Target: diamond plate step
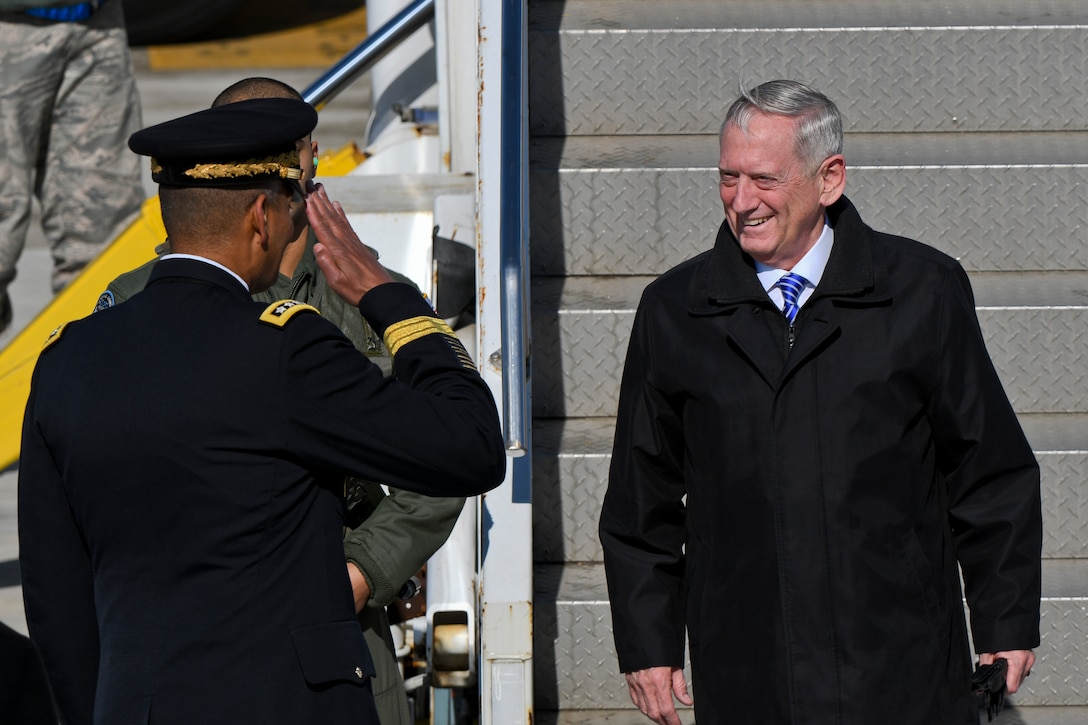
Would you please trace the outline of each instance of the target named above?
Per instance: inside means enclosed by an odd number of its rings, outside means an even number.
[[[920,239],[961,260],[968,271],[1088,271],[1088,245],[1083,244],[1088,218],[1088,132],[1050,134],[918,134],[904,135],[866,134],[847,136],[845,151],[848,164],[846,192],[869,225],[882,231]],[[724,217],[717,187],[717,136],[667,137],[646,140],[612,137],[585,139],[535,139],[530,148],[530,234],[532,272],[541,275],[655,275],[710,247]]]
[[[565,279],[537,278],[532,282],[533,387],[534,415],[541,418],[615,416],[620,376],[640,291],[653,279],[648,277],[572,278]],[[999,276],[982,276],[976,281],[978,316],[993,360],[1016,411],[1026,413],[1076,413],[1088,410],[1088,299],[1073,306],[1061,303],[1082,299],[1088,291],[1088,274],[1055,275],[1051,286],[1024,290],[1036,298],[1019,304],[987,305],[990,285],[1001,288],[994,296],[1006,302],[1015,284],[1001,285]]]
[[[535,0],[529,5],[531,262],[533,275],[534,547],[536,570],[537,721],[557,725],[631,725],[648,722],[632,709],[615,666],[596,528],[610,457],[615,399],[633,313],[641,291],[657,274],[710,247],[723,215],[716,189],[717,133],[721,115],[740,87],[776,77],[795,77],[828,92],[845,112],[849,194],[869,225],[924,241],[960,259],[973,278],[979,316],[991,353],[1041,464],[1045,531],[1043,642],[1035,672],[1016,705],[994,722],[1057,725],[1088,722],[1088,565],[1088,353],[1088,245],[1083,244],[1088,218],[1088,5],[1079,0],[958,0],[954,3],[905,3],[900,0],[679,0],[663,3],[622,0]]]
[[[600,511],[607,482],[615,427],[614,418],[587,418],[581,419],[535,421],[533,431],[533,532],[534,560],[538,562],[600,562],[603,558],[597,530]]]
[[[615,425],[614,418],[586,418],[565,420],[537,420],[534,425],[533,490],[533,522],[534,560],[540,563],[601,562],[602,552],[597,531],[601,503],[607,483]],[[1044,534],[1043,556],[1050,559],[1078,560],[1088,563],[1088,488],[1085,484],[1088,470],[1088,415],[1069,416],[1023,415],[1021,421],[1041,467]],[[1082,570],[1063,568],[1057,563],[1049,570],[1054,577],[1047,585],[1050,592],[1088,591],[1088,583],[1081,584],[1075,577]]]
[[[890,132],[949,131],[1015,131],[1084,129],[1088,113],[1088,77],[1083,50],[1088,44],[1088,9],[1076,0],[1020,4],[979,0],[954,3],[877,3],[807,2],[774,2],[775,12],[766,12],[767,3],[678,0],[666,3],[612,3],[590,0],[582,2],[536,2],[529,5],[530,131],[535,135],[654,134],[714,133],[739,84],[787,77],[807,81],[831,95],[842,108],[849,130]]]
[[[563,565],[539,565],[535,568],[534,671],[535,702],[541,710],[567,710],[626,709],[630,705],[624,681],[617,668],[606,589],[602,565],[570,564]],[[1032,674],[1014,700],[1020,706],[1088,707],[1088,590],[1062,589],[1058,595],[1048,588],[1058,578],[1082,586],[1088,582],[1088,573],[1081,562],[1078,574],[1071,576],[1068,571],[1053,573],[1064,565],[1044,561],[1044,595],[1042,603],[1042,643],[1036,651],[1037,661]]]
[[[1041,707],[1019,706],[1010,704],[1017,696],[1006,699],[1006,708],[989,725],[1084,725],[1088,720],[1088,707]],[[629,708],[629,710],[571,710],[562,712],[537,710],[534,714],[534,722],[538,725],[645,725],[650,721],[637,711]],[[681,722],[685,725],[694,725],[693,715],[685,711],[681,716]]]
[[[1017,696],[1006,699],[1006,708],[988,725],[1084,725],[1088,720],[1088,707],[1041,707],[1019,706],[1010,704]],[[650,721],[635,709],[623,710],[571,710],[562,712],[537,710],[534,714],[534,722],[538,725],[647,725]],[[694,725],[694,715],[687,711],[683,711],[681,717],[682,725]]]
[[[602,565],[571,564],[564,566],[536,566],[534,572],[534,699],[536,707],[545,710],[576,708],[583,709],[618,709],[631,707],[626,683],[618,668],[612,636],[611,619]]]
[[[622,0],[531,0],[529,15],[530,29],[537,31],[574,30],[677,30],[713,27],[744,29],[836,27],[840,28],[928,26],[965,27],[1055,25],[1083,24],[1088,21],[1088,13],[1080,0],[1036,0],[1028,4],[1020,0],[958,0],[954,2],[910,4],[895,0],[731,0],[727,4],[717,0],[674,0],[668,3]]]

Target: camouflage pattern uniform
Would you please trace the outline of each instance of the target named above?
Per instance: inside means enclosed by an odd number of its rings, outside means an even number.
[[[344,540],[345,558],[359,566],[371,590],[371,599],[357,616],[372,656],[376,672],[372,687],[381,725],[413,725],[391,636],[386,608],[395,600],[401,587],[449,537],[466,499],[459,497],[432,497],[392,488],[387,496],[379,484],[351,477],[344,483],[348,507]],[[292,279],[281,274],[272,289],[253,295],[256,300],[269,303],[290,298],[315,306],[325,318],[338,326],[360,351],[390,376],[393,362],[380,336],[375,333],[356,308],[331,291],[313,255],[314,234],[308,234],[307,247]],[[117,305],[145,288],[154,260],[114,280],[99,299],[94,311]],[[396,281],[416,285],[403,275],[389,271]],[[168,243],[155,250],[160,255],[170,252]]]
[[[26,239],[33,195],[37,195],[41,205],[43,230],[50,245],[54,264],[52,283],[54,292],[62,288],[105,246],[139,208],[144,197],[137,155],[127,149],[127,138],[141,127],[141,110],[128,49],[120,0],[106,0],[87,20],[79,22],[50,21],[25,14],[28,5],[71,5],[52,1],[0,0],[0,285],[0,332],[11,318],[7,290]]]

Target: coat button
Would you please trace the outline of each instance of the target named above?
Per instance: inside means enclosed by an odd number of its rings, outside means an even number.
[[[355,670],[355,674],[358,679],[363,679],[364,674],[361,668],[356,666]]]

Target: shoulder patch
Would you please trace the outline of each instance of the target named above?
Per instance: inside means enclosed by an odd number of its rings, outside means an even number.
[[[43,344],[42,349],[43,351],[49,348],[59,340],[67,323],[63,323],[51,332]]]
[[[108,289],[102,293],[98,299],[94,308],[93,312],[96,312],[115,306],[116,302],[114,294],[112,291]]]
[[[278,327],[284,327],[291,318],[300,313],[309,312],[320,314],[318,309],[308,304],[289,299],[285,299],[274,302],[265,308],[259,319],[266,324]]]

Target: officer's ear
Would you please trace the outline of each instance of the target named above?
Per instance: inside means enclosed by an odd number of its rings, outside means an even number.
[[[250,228],[252,238],[260,243],[262,247],[267,246],[268,232],[269,192],[260,192],[251,205],[247,216],[247,220]]]

